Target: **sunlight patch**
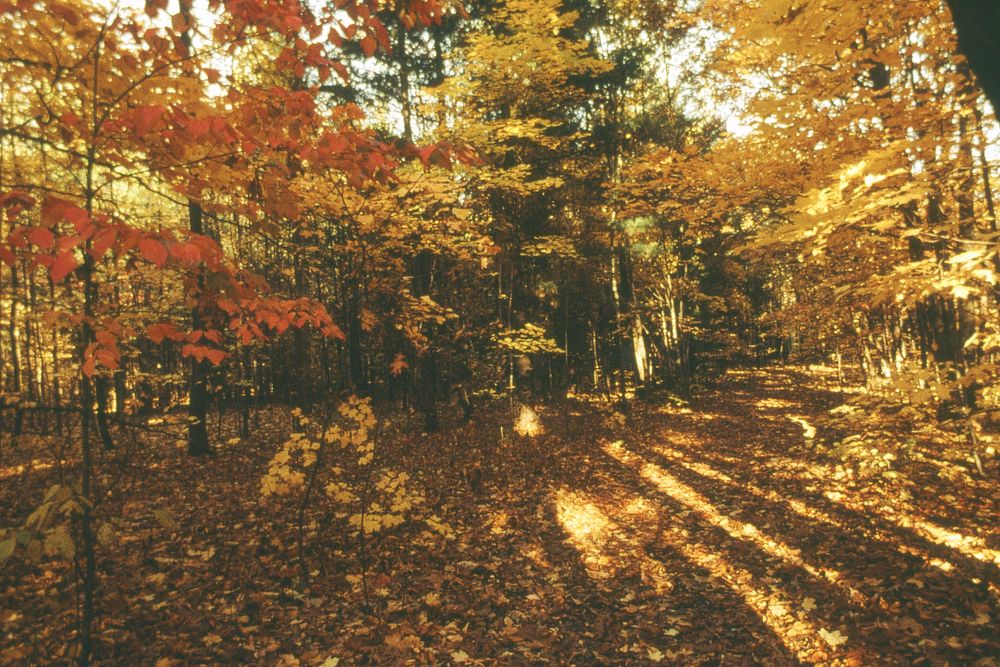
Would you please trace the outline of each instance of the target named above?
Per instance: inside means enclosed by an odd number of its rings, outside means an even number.
[[[763,398],[756,401],[755,405],[759,408],[787,408],[796,407],[797,403],[785,399],[773,398]]]
[[[568,541],[579,551],[589,574],[595,578],[607,578],[613,573],[609,570],[613,562],[604,549],[612,537],[609,519],[600,509],[580,494],[566,489],[560,489],[555,493],[556,515],[558,520],[568,536]]]
[[[803,429],[803,436],[805,439],[810,441],[814,439],[817,433],[817,429],[807,421],[805,417],[798,415],[790,415],[786,415],[788,419],[797,424]]]
[[[567,535],[567,540],[578,552],[588,575],[595,580],[606,580],[630,571],[638,571],[644,583],[662,595],[671,589],[672,582],[664,564],[645,553],[644,546],[655,538],[658,514],[654,505],[639,495],[623,503],[624,514],[621,525],[611,518],[584,494],[561,487],[554,495],[557,519]],[[629,525],[630,531],[623,530],[623,525]]]
[[[955,550],[971,558],[1000,565],[1000,551],[988,547],[982,538],[958,533],[928,521],[912,517],[902,517],[886,516],[889,520],[901,527],[912,530],[922,537],[938,544]],[[945,566],[931,562],[938,567],[947,571],[952,567],[950,563]]]

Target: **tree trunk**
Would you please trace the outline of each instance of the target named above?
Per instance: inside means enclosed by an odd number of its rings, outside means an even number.
[[[192,357],[189,362],[188,431],[187,453],[191,456],[206,456],[212,453],[207,430],[207,416],[210,399],[208,388],[209,362],[203,359],[199,361]],[[189,225],[190,231],[197,234],[203,234],[203,212],[199,203],[188,200]],[[203,315],[200,308],[197,304],[191,311],[192,329],[197,331],[204,328]],[[199,286],[203,285],[203,278],[199,277]]]
[[[991,0],[946,0],[950,7],[958,36],[958,49],[966,57],[982,88],[996,111],[1000,106],[1000,68],[996,66],[1000,59],[1000,40],[996,39],[1000,31],[1000,5]]]

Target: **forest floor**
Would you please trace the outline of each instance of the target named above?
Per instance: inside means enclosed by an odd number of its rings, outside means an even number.
[[[636,403],[627,420],[605,403],[580,399],[539,411],[546,435],[499,440],[501,410],[431,436],[400,436],[407,424],[386,431],[386,456],[424,485],[428,507],[446,528],[430,532],[419,519],[380,535],[366,546],[368,602],[363,594],[356,544],[315,510],[316,529],[305,537],[310,583],[301,580],[295,548],[295,504],[263,501],[259,481],[288,430],[287,413],[271,412],[248,443],[231,439],[236,424],[223,424],[217,457],[193,464],[169,436],[145,436],[123,467],[124,450],[103,461],[105,482],[116,486],[101,511],[115,518],[115,538],[99,549],[98,663],[125,665],[258,664],[273,665],[428,664],[658,664],[997,665],[1000,652],[1000,547],[995,460],[984,479],[960,456],[926,442],[891,475],[862,479],[814,448],[805,436],[816,417],[845,398],[827,380],[800,368],[731,372],[685,407]],[[14,559],[0,567],[0,664],[66,663],[72,650],[75,591],[72,567],[54,560],[28,566]],[[58,467],[22,453],[3,463],[0,506],[5,525],[20,520],[36,505]],[[477,493],[467,481],[476,459],[485,459],[483,483]]]

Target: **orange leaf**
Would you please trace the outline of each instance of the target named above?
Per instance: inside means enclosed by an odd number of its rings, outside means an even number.
[[[407,363],[403,354],[397,354],[394,360],[390,365],[390,371],[393,376],[398,376],[410,366]]]
[[[176,32],[183,32],[189,28],[189,25],[186,19],[182,13],[176,13],[172,18],[172,26]]]
[[[76,269],[79,264],[73,251],[66,251],[56,257],[49,268],[51,278],[56,283],[60,282]]]
[[[152,263],[158,268],[162,268],[168,257],[168,253],[165,245],[161,242],[151,238],[146,238],[139,242],[139,250],[143,258]]]
[[[30,230],[27,235],[28,239],[35,245],[42,249],[47,249],[51,247],[55,240],[55,235],[49,230],[41,227],[37,227]]]
[[[95,260],[99,260],[115,242],[118,234],[116,229],[109,227],[101,230],[95,235],[93,243],[89,251],[91,255]]]
[[[359,41],[362,50],[366,57],[372,57],[377,49],[377,43],[374,37],[367,35]]]
[[[224,360],[227,355],[225,351],[218,349],[207,349],[206,347],[207,351],[204,355],[212,364],[217,366]]]

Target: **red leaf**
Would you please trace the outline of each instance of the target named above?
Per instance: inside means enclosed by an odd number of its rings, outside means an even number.
[[[0,245],[0,261],[6,264],[10,267],[14,266],[16,259],[14,254],[8,247]]]
[[[158,268],[162,268],[168,257],[168,253],[167,249],[163,243],[151,238],[146,238],[139,242],[138,248],[143,258],[152,263]]]
[[[340,327],[332,323],[325,326],[322,332],[325,336],[334,338],[343,341],[347,340],[346,336]]]
[[[238,332],[241,342],[245,345],[249,344],[253,341],[254,335],[249,325],[246,325],[239,327]]]
[[[83,236],[79,235],[74,235],[72,236],[63,236],[59,238],[56,243],[56,248],[60,251],[70,250],[80,245],[83,240]]]
[[[98,348],[95,353],[95,357],[106,367],[112,370],[118,369],[119,365],[120,354],[116,346],[112,348]]]
[[[218,349],[212,349],[204,348],[208,350],[204,355],[213,365],[217,366],[226,358],[227,354],[225,351]]]
[[[374,30],[376,39],[381,47],[387,52],[391,51],[390,38],[387,30],[382,22],[376,19],[371,20],[368,25]]]
[[[89,251],[91,255],[95,260],[99,260],[115,242],[118,234],[116,229],[109,227],[101,230],[95,235],[94,240]]]
[[[187,242],[174,243],[170,247],[170,253],[179,261],[189,264],[194,264],[201,260],[201,252],[199,246],[193,243]]]
[[[89,217],[86,210],[75,206],[71,206],[64,211],[63,216],[66,221],[71,223],[78,232],[82,233],[84,229],[89,221]]]
[[[340,62],[335,61],[330,64],[333,69],[341,78],[345,83],[350,83],[350,79],[348,71],[345,65]]]
[[[177,331],[176,326],[171,323],[159,323],[147,326],[146,331],[147,337],[153,342],[157,344],[162,343],[166,338],[174,341],[178,341],[184,338],[183,334]]]
[[[30,242],[42,249],[47,249],[51,248],[55,241],[55,236],[51,231],[45,228],[37,227],[30,230],[27,235]]]
[[[66,251],[56,257],[49,268],[51,278],[56,283],[60,282],[76,269],[79,264],[73,251]]]
[[[182,346],[181,353],[183,357],[194,357],[198,362],[203,360],[206,348],[190,344]]]
[[[165,106],[157,105],[136,108],[133,113],[133,127],[136,133],[141,136],[147,134],[160,120],[165,110]]]
[[[374,37],[367,35],[359,41],[362,50],[366,57],[372,57],[377,49],[377,43]]]
[[[16,190],[11,191],[0,195],[0,207],[7,208],[15,206],[23,208],[29,208],[34,205],[34,199],[24,192]]]
[[[238,305],[230,299],[225,298],[221,298],[217,300],[217,305],[224,311],[228,314],[231,315],[235,314],[239,309]]]
[[[102,345],[108,347],[117,346],[117,338],[113,332],[106,330],[100,330],[95,333],[95,340]]]
[[[43,225],[52,226],[63,220],[67,209],[76,207],[70,201],[50,196],[42,202],[41,213],[41,221]]]
[[[210,119],[201,118],[197,119],[192,119],[186,123],[186,128],[191,138],[196,140],[208,133],[211,127],[211,123]]]
[[[434,153],[437,149],[437,145],[431,145],[420,148],[418,151],[419,159],[425,168],[429,168],[431,164],[431,159]]]

